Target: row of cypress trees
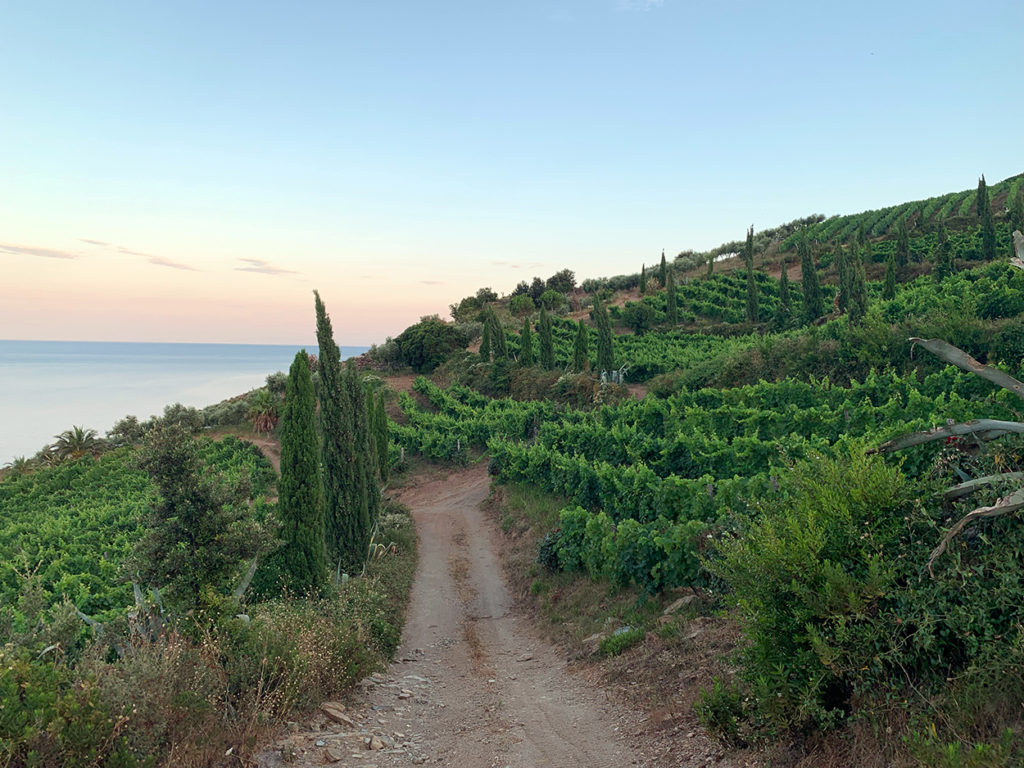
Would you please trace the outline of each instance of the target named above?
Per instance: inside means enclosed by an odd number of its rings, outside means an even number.
[[[520,351],[518,362],[521,367],[529,367],[538,363],[545,370],[555,369],[554,346],[551,319],[547,309],[542,307],[537,325],[538,349],[536,356],[534,349],[534,331],[529,319],[525,317],[520,335]],[[489,306],[484,310],[482,335],[479,353],[484,362],[504,362],[508,360],[508,350],[504,330],[493,308]],[[596,300],[592,314],[597,334],[597,369],[603,371],[612,370],[614,366],[613,334],[608,310],[600,300]],[[584,322],[579,322],[573,348],[572,369],[580,373],[589,367],[589,331]]]
[[[342,364],[329,317],[318,293],[314,291],[319,362],[319,389],[314,391],[309,357],[304,349],[295,356],[288,375],[281,433],[281,476],[279,482],[278,513],[283,544],[273,555],[283,587],[296,594],[317,593],[327,582],[329,571],[351,573],[360,572],[365,561],[380,503],[379,482],[386,479],[388,459],[387,422],[383,398],[368,393],[353,363]]]

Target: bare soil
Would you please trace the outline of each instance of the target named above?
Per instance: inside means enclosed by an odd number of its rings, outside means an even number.
[[[647,718],[644,713],[621,707],[608,692],[570,670],[564,655],[535,632],[529,619],[516,611],[500,567],[498,552],[502,537],[479,508],[490,490],[484,466],[436,473],[400,491],[400,500],[411,508],[419,534],[419,562],[402,643],[390,670],[366,679],[344,704],[352,726],[319,715],[310,722],[294,725],[292,732],[256,757],[256,764],[268,768],[283,766],[405,766],[427,762],[459,767],[617,766],[650,765],[637,739]]]

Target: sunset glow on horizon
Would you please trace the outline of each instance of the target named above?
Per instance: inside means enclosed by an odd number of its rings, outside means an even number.
[[[314,336],[313,289],[321,291],[340,345],[375,344],[487,285],[506,294],[520,281],[572,268],[579,279],[630,272],[686,249],[704,250],[742,237],[751,221],[758,230],[813,213],[843,214],[973,187],[983,172],[991,183],[1024,170],[1015,128],[1022,118],[1017,67],[1012,66],[1024,5],[1004,0],[974,10],[949,1],[826,7],[822,3],[696,5],[678,0],[578,0],[505,4],[453,3],[168,4],[42,2],[5,7],[6,47],[0,54],[0,266],[0,339],[309,343]]]

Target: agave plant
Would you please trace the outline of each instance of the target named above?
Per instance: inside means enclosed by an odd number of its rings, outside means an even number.
[[[943,492],[944,499],[951,500],[964,497],[986,487],[998,487],[1009,484],[1015,489],[991,505],[979,507],[970,512],[948,530],[931,554],[927,564],[930,574],[934,563],[947,549],[951,541],[962,532],[967,525],[979,519],[996,517],[1024,509],[1024,488],[1021,484],[1022,472],[1004,472],[970,479],[949,488]],[[885,442],[870,452],[885,453],[936,440],[972,435],[982,441],[990,441],[1011,433],[1024,433],[1024,422],[984,419],[975,419],[961,423],[953,423],[951,419],[947,424],[925,431],[907,434]],[[923,339],[911,337],[910,341],[962,370],[971,373],[1011,392],[1024,400],[1024,383],[1003,371],[981,363],[963,350],[940,339]],[[1024,233],[1013,231],[1013,240],[1016,255],[1009,262],[1014,266],[1024,271]]]
[[[55,436],[56,442],[50,446],[50,452],[57,461],[80,458],[86,455],[96,455],[102,450],[103,442],[94,429],[86,429],[81,426],[73,426],[72,428]]]

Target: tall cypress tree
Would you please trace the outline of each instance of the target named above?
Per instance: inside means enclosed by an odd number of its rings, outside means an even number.
[[[757,323],[759,311],[758,292],[757,285],[754,274],[753,257],[753,225],[748,229],[744,252],[744,259],[746,266],[747,279],[746,316],[747,321],[751,323]]]
[[[301,595],[317,591],[325,584],[327,572],[322,483],[320,471],[319,439],[316,427],[316,399],[306,350],[296,353],[287,379],[281,431],[280,479],[278,485],[277,515],[281,523],[280,535],[284,545],[272,556],[278,560],[280,574],[290,592]]]
[[[937,239],[937,243],[934,258],[935,263],[934,276],[937,282],[954,273],[955,268],[952,249],[948,239],[947,233],[944,225],[940,222]]]
[[[479,350],[479,355],[484,362],[490,362],[491,358],[490,325],[489,318],[485,312],[481,338],[481,344]]]
[[[824,314],[823,299],[819,280],[811,251],[805,236],[801,235],[797,242],[797,248],[801,261],[801,279],[805,322],[812,322]]]
[[[593,315],[597,332],[597,371],[609,371],[615,369],[613,344],[610,320],[606,307],[600,300],[595,300]]]
[[[642,265],[639,281],[639,292],[642,296],[646,292],[647,286],[647,282],[646,269],[645,265]]]
[[[521,347],[519,361],[520,365],[524,367],[529,367],[534,365],[534,356],[532,332],[530,321],[527,316],[524,321],[520,337]]]
[[[323,470],[324,523],[327,554],[331,565],[340,563],[342,569],[351,567],[354,559],[351,522],[349,518],[352,511],[348,505],[348,492],[351,486],[350,466],[355,449],[351,427],[351,404],[348,398],[348,390],[343,384],[339,349],[334,341],[332,326],[318,292],[314,291],[319,355],[320,391],[319,423],[321,438],[321,459]]]
[[[865,237],[862,244],[864,248],[863,263],[865,267],[869,266],[873,261],[873,256],[870,238],[866,236]]]
[[[904,267],[910,262],[910,253],[909,238],[906,221],[904,217],[900,216],[897,222],[897,234],[895,256],[898,267]]]
[[[996,240],[994,218],[988,194],[987,187],[984,175],[979,180],[977,195],[977,212],[980,222],[981,253],[984,260],[994,260],[996,256]]]
[[[890,300],[895,297],[896,287],[896,266],[894,256],[891,254],[886,263],[885,277],[882,294],[882,299]]]
[[[779,282],[779,307],[776,319],[777,323],[780,328],[785,328],[790,322],[792,315],[791,297],[789,288],[788,267],[784,258],[781,265],[781,270]]]
[[[589,354],[588,331],[584,323],[579,321],[573,348],[573,369],[578,373],[585,372],[589,366]]]
[[[674,278],[672,269],[667,272],[666,295],[666,317],[667,323],[671,326],[675,326],[678,321],[678,316],[677,297]]]
[[[380,392],[373,400],[373,420],[375,440],[378,458],[378,469],[380,481],[386,484],[389,474],[389,437],[388,418],[386,413],[384,392]]]
[[[659,271],[659,280],[663,288],[666,284],[667,272],[667,267],[665,255],[663,249],[661,256]]]
[[[542,367],[546,370],[551,370],[555,367],[552,329],[550,317],[546,309],[542,307],[540,314],[539,333],[539,359]]]
[[[370,430],[365,386],[353,360],[349,360],[343,367],[342,383],[347,392],[350,407],[348,427],[351,431],[353,450],[350,461],[350,485],[347,489],[347,501],[350,512],[348,517],[351,544],[348,548],[349,556],[343,566],[351,573],[360,572],[366,560],[372,530],[378,514],[379,498],[377,455]]]
[[[508,349],[504,329],[493,308],[488,307],[488,318],[491,328],[490,337],[492,354],[495,360],[508,360]]]
[[[849,305],[850,323],[859,324],[866,316],[868,301],[865,271],[863,263],[860,259],[851,258],[848,265],[850,292]]]
[[[850,259],[848,251],[840,246],[835,253],[834,260],[836,264],[838,281],[838,306],[841,311],[848,311],[850,300],[851,284]]]
[[[707,277],[711,277],[713,274],[715,258],[715,255],[712,253],[708,255],[708,259],[706,275]]]

